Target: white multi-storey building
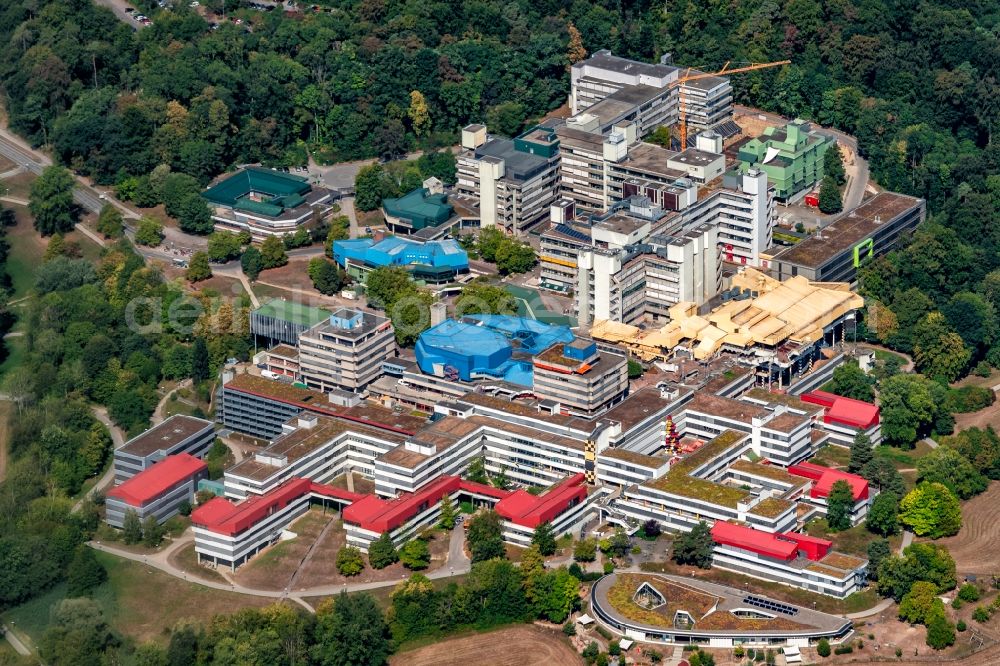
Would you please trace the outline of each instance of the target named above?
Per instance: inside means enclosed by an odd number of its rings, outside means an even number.
[[[558,191],[559,141],[552,130],[546,127],[535,127],[514,139],[490,137],[484,125],[470,125],[462,130],[462,150],[457,159],[457,192],[479,201],[480,227],[497,227],[512,235],[520,235],[547,217],[550,204],[555,200]]]

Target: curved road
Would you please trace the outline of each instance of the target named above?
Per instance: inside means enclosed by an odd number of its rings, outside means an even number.
[[[132,552],[112,545],[95,541],[87,542],[90,547],[116,556],[142,563],[175,577],[210,588],[254,596],[278,599],[288,599],[311,609],[303,597],[330,596],[345,591],[349,593],[395,586],[400,580],[324,585],[292,590],[264,590],[248,587],[235,583],[224,583],[204,579],[188,573],[169,561],[170,556],[176,551],[192,542],[194,538],[189,533],[176,540],[169,547],[160,552],[150,555]],[[459,524],[452,531],[449,547],[449,559],[443,567],[425,575],[431,580],[442,579],[469,572],[471,565],[463,550],[464,531]]]

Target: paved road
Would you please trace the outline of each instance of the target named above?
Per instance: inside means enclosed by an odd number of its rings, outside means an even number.
[[[164,395],[159,401],[151,417],[151,423],[153,427],[165,420],[164,411],[171,396],[178,390],[191,386],[192,380],[190,379],[184,379],[173,389]]]
[[[30,656],[32,653],[30,649],[12,632],[6,624],[1,624],[0,628],[3,632],[6,639],[18,654],[24,656]]]
[[[103,6],[109,9],[122,21],[134,30],[138,30],[145,26],[136,21],[128,14],[124,10],[129,7],[133,6],[123,0],[93,0],[96,4]]]

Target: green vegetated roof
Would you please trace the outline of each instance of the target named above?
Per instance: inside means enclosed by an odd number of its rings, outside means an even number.
[[[793,503],[787,500],[772,497],[765,499],[752,508],[748,513],[767,518],[775,518],[782,514],[793,506]]]
[[[715,458],[741,441],[747,435],[731,430],[727,430],[705,444],[701,448],[679,461],[664,475],[656,479],[648,481],[645,485],[662,491],[729,507],[736,508],[738,504],[752,495],[747,491],[691,476],[690,473],[705,463]]]
[[[312,326],[330,317],[331,313],[324,309],[308,306],[297,302],[280,299],[274,299],[257,308],[254,313],[283,320],[301,326]]]
[[[273,198],[287,197],[291,195],[303,196],[312,189],[305,178],[282,172],[258,168],[247,168],[228,177],[203,192],[201,196],[214,203],[229,206],[235,206],[237,202],[252,192],[269,196]]]

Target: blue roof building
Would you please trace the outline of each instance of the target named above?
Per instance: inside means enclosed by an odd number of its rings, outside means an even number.
[[[574,336],[569,327],[545,324],[531,319],[504,315],[471,315],[459,320],[448,320],[422,333],[417,341],[415,349],[417,363],[423,373],[465,381],[494,378],[530,388],[534,382],[532,358],[558,343],[573,343]]]
[[[378,241],[369,238],[335,241],[332,250],[333,258],[355,279],[362,281],[372,269],[387,266],[399,266],[408,270],[413,278],[431,283],[441,283],[451,281],[456,275],[468,272],[468,256],[457,241],[451,239],[436,241],[419,242],[394,236],[389,236]]]

